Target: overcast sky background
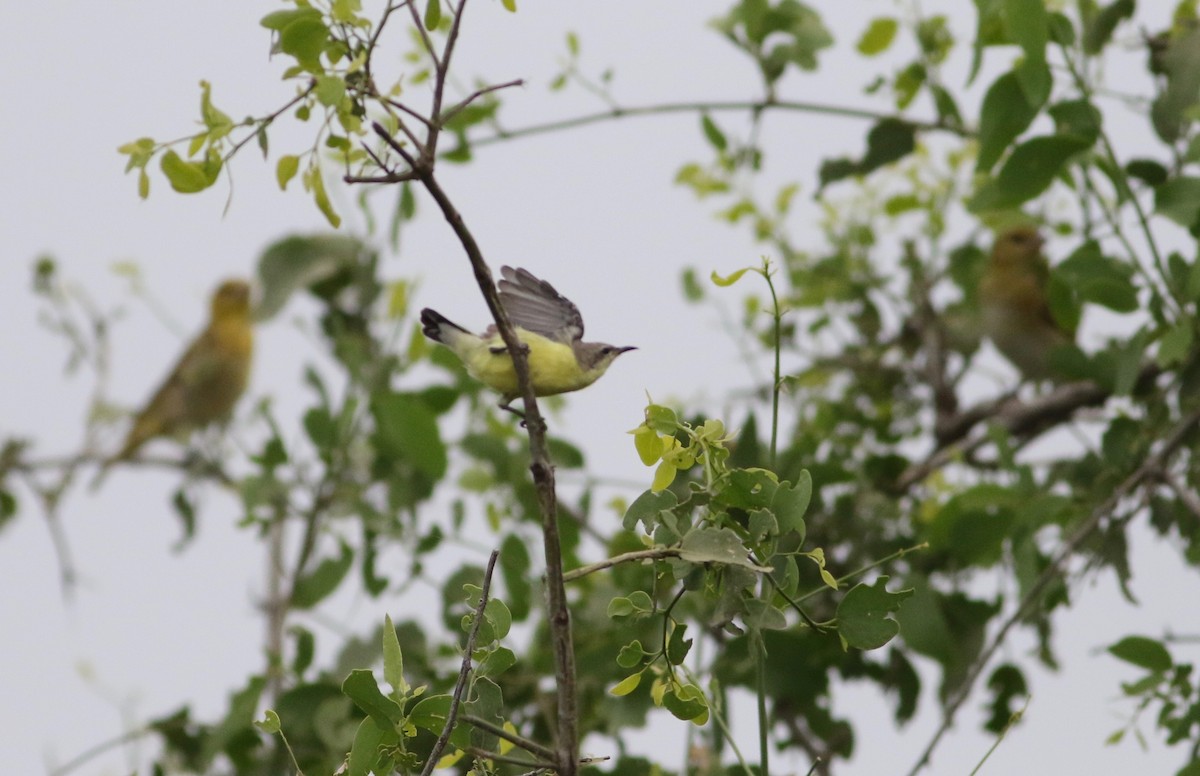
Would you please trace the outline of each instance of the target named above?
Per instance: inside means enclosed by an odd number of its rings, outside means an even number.
[[[234,201],[225,214],[226,183],[198,196],[176,195],[154,169],[151,199],[140,201],[115,147],[145,134],[160,139],[188,134],[198,113],[199,80],[211,81],[216,105],[235,118],[272,109],[293,94],[257,20],[281,4],[240,0],[85,3],[49,0],[6,7],[8,38],[0,51],[0,141],[3,259],[0,263],[2,434],[33,437],[40,455],[68,454],[77,448],[92,386],[86,375],[64,376],[65,346],[39,326],[29,272],[35,257],[46,252],[101,306],[127,308],[114,330],[110,398],[131,406],[141,403],[204,317],[209,292],[225,276],[250,274],[261,248],[287,233],[323,231],[327,225],[297,184],[280,194],[273,178],[276,155],[306,148],[312,127],[272,128],[270,163],[251,150],[235,161]],[[99,494],[75,491],[63,514],[82,582],[71,603],[61,597],[54,551],[36,504],[24,498],[19,519],[0,536],[0,720],[0,760],[6,773],[40,773],[189,700],[197,718],[214,719],[236,683],[257,667],[263,628],[253,603],[263,592],[261,547],[236,527],[238,505],[215,492],[202,504],[200,534],[181,554],[171,551],[180,529],[167,503],[175,478],[147,470],[116,470]],[[592,338],[641,348],[615,364],[600,389],[573,395],[555,430],[584,447],[595,474],[649,483],[625,432],[639,422],[646,395],[717,401],[727,390],[751,384],[713,309],[683,304],[677,279],[683,266],[726,272],[756,262],[760,251],[743,233],[720,224],[671,180],[683,161],[708,158],[694,115],[628,121],[492,146],[467,168],[443,167],[442,179],[493,264],[518,264],[551,281],[584,311]],[[693,99],[744,99],[754,93],[755,76],[746,60],[703,24],[728,4],[706,0],[664,0],[654,3],[524,2],[514,17],[492,0],[472,0],[460,50],[460,81],[526,79],[526,87],[506,92],[503,119],[510,128],[592,111],[601,106],[577,89],[551,96],[546,90],[570,29],[580,34],[585,69],[616,68],[613,92],[625,106]],[[1107,576],[1081,591],[1079,604],[1057,620],[1060,674],[1035,673],[1026,724],[1011,732],[982,773],[1172,773],[1184,754],[1161,746],[1150,723],[1151,751],[1102,743],[1133,709],[1118,700],[1118,680],[1136,676],[1099,649],[1127,632],[1154,635],[1195,625],[1197,579],[1139,527],[1133,546],[1139,609],[1121,599]],[[470,327],[486,322],[465,261],[443,222],[422,199],[422,217],[405,235],[403,256],[388,258],[385,274],[421,280],[415,306],[433,306]],[[869,775],[907,771],[938,722],[929,681],[918,722],[895,732],[875,694],[846,687],[834,704],[855,715],[859,754],[841,773]],[[860,152],[866,126],[849,120],[793,114],[766,118],[767,167],[805,181],[808,199],[820,158]],[[897,12],[890,2],[857,2],[824,9],[840,43],[815,76],[786,78],[785,97],[872,106],[857,90],[875,72],[848,52],[870,15]],[[303,308],[293,308],[260,330],[250,397],[272,396],[282,418],[305,406],[300,374],[312,351],[292,320]],[[992,742],[977,732],[983,696],[976,696],[928,773],[967,774]],[[411,616],[412,601],[340,599],[331,618],[362,623]],[[180,328],[173,330],[131,296],[112,264],[132,261]],[[138,744],[89,761],[77,774],[126,774],[149,749]],[[641,740],[660,757],[682,756],[682,726],[668,722]],[[332,193],[350,231],[362,229],[350,192]],[[964,40],[975,20],[969,4],[925,4],[952,8]],[[742,292],[736,287],[721,298],[734,310]],[[1027,642],[1017,642],[1007,656],[1024,659]],[[808,764],[793,758],[785,767],[803,774]],[[1149,131],[1131,118],[1124,132]]]

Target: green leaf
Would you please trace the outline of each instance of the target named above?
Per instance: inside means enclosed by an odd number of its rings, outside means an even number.
[[[1169,172],[1162,164],[1152,159],[1131,159],[1124,167],[1126,174],[1133,178],[1140,180],[1153,187],[1157,187],[1168,180]]]
[[[291,21],[279,31],[279,50],[295,58],[299,66],[307,71],[316,73],[323,72],[320,57],[330,39],[330,32],[319,14],[315,15],[305,14]]]
[[[559,469],[578,469],[583,468],[585,461],[584,454],[579,448],[563,439],[556,437],[549,437],[547,441],[547,446],[553,465]]]
[[[254,310],[256,321],[268,320],[278,313],[295,291],[318,284],[363,262],[372,261],[373,251],[357,238],[339,235],[324,234],[308,236],[298,235],[286,237],[268,246],[258,259],[257,272],[261,297]]]
[[[897,161],[916,149],[916,127],[902,119],[886,118],[877,122],[868,133],[866,154],[858,160],[843,158],[822,161],[819,173],[820,186],[823,187],[838,180],[857,175],[865,175],[887,164]]]
[[[346,95],[346,86],[345,81],[342,77],[337,75],[321,74],[316,77],[316,85],[315,92],[318,102],[327,107],[337,107]]]
[[[1038,113],[1040,104],[1030,102],[1015,73],[1010,71],[999,77],[988,89],[981,108],[979,132],[979,150],[975,167],[978,172],[990,171],[1012,142],[1028,128]]]
[[[685,623],[677,623],[672,630],[665,651],[667,660],[671,665],[678,666],[683,664],[693,644],[693,639],[685,638],[687,627]]]
[[[886,591],[887,576],[881,576],[872,587],[861,583],[851,589],[838,605],[837,614],[838,631],[844,643],[858,649],[869,650],[884,646],[900,631],[898,623],[886,615],[899,610],[901,602],[913,594],[913,589],[908,589],[893,593]]]
[[[662,698],[662,706],[668,710],[673,716],[682,721],[689,721],[696,725],[701,726],[707,723],[709,715],[708,704],[701,691],[693,685],[673,686]]]
[[[1017,146],[996,176],[984,183],[967,205],[972,212],[1014,208],[1044,192],[1061,170],[1065,168],[1073,155],[1089,148],[1092,144],[1087,139],[1069,135],[1051,135],[1031,138]]]
[[[264,711],[264,719],[254,723],[257,728],[268,734],[274,735],[280,732],[281,728],[280,718],[274,710],[268,709]]]
[[[125,171],[127,172],[135,168],[144,168],[151,159],[156,148],[156,143],[152,138],[142,137],[135,141],[118,146],[118,152],[130,156]]]
[[[1137,290],[1132,284],[1133,270],[1128,264],[1102,254],[1098,242],[1086,241],[1055,269],[1052,279],[1061,277],[1067,287],[1083,301],[1102,305],[1118,312],[1128,313],[1138,309]]]
[[[308,189],[313,193],[314,202],[330,224],[336,229],[340,226],[341,219],[334,209],[328,197],[319,165],[314,163],[306,173],[304,179]]]
[[[372,438],[376,448],[382,455],[407,462],[434,481],[441,479],[445,474],[448,463],[448,455],[440,434],[435,413],[422,401],[419,394],[392,392],[375,394],[372,400],[371,409],[376,421],[376,430]]]
[[[1166,217],[1186,228],[1190,228],[1200,222],[1200,177],[1180,176],[1167,181],[1155,189],[1155,209],[1157,213]]]
[[[1057,134],[1072,135],[1086,139],[1093,144],[1098,139],[1102,124],[1102,114],[1090,101],[1082,99],[1057,102],[1047,110],[1055,122]]]
[[[1121,660],[1142,668],[1152,671],[1161,672],[1169,670],[1174,664],[1170,654],[1161,641],[1141,636],[1128,636],[1108,647],[1108,652]]]
[[[727,528],[714,529],[697,526],[688,531],[683,537],[680,550],[680,558],[693,563],[714,563],[739,566],[757,571],[771,571],[770,567],[765,567],[754,564],[747,558],[747,551],[737,534]]]
[[[1105,7],[1097,14],[1086,14],[1085,19],[1083,39],[1083,46],[1086,53],[1090,55],[1098,55],[1109,42],[1116,27],[1123,19],[1131,18],[1135,9],[1135,0],[1116,0]]]
[[[764,469],[748,468],[731,471],[717,498],[724,504],[743,509],[765,508],[771,505],[779,485],[773,473]]]
[[[278,184],[281,190],[286,190],[287,185],[290,181],[298,172],[300,160],[298,156],[292,155],[285,155],[280,157],[277,163],[276,174]]]
[[[729,287],[738,282],[745,273],[756,270],[751,267],[746,267],[738,270],[726,276],[719,275],[715,270],[710,273],[710,281],[719,287]]]
[[[516,664],[517,659],[513,651],[505,647],[498,647],[487,655],[477,668],[477,673],[481,676],[494,677],[498,676]]]
[[[161,169],[173,189],[180,193],[197,193],[210,187],[216,180],[221,168],[219,157],[215,163],[207,161],[203,163],[189,161],[185,161],[173,150],[168,150],[161,158]]]
[[[436,695],[425,697],[414,705],[409,715],[409,721],[417,727],[435,734],[440,734],[448,717],[452,699],[451,695]]]
[[[662,511],[671,509],[678,504],[677,498],[672,491],[655,492],[648,490],[639,495],[629,507],[623,518],[623,529],[630,531],[635,530],[639,522],[643,523],[646,528],[647,532],[652,532],[657,523],[657,515]]]
[[[407,695],[410,687],[404,677],[403,657],[395,627],[389,615],[385,615],[382,646],[384,674],[385,679],[388,683],[399,696]]]
[[[528,548],[516,533],[507,535],[501,545],[499,562],[501,573],[508,596],[513,619],[523,622],[529,615],[533,602],[533,588],[529,579],[531,560]]]
[[[382,748],[387,745],[395,745],[400,740],[392,729],[382,729],[372,718],[368,717],[359,722],[348,757],[347,776],[368,776],[372,773],[391,772],[392,768],[380,769],[379,764],[383,757]]]
[[[201,81],[201,116],[204,123],[209,132],[209,137],[214,140],[224,137],[234,126],[232,119],[213,105],[211,101],[211,84],[206,81]]]
[[[490,598],[485,606],[484,615],[487,620],[492,626],[495,640],[501,640],[510,632],[512,617],[506,604],[498,598]]]
[[[945,502],[928,525],[927,534],[930,545],[936,551],[945,553],[959,566],[991,566],[1003,558],[1003,544],[1008,539],[1016,517],[1012,492],[1000,485],[983,483],[964,490]]]
[[[294,586],[290,604],[295,609],[307,609],[313,607],[336,589],[352,566],[354,554],[350,546],[342,541],[339,556],[335,558],[328,558],[320,562],[314,570],[299,579]]]
[[[1091,280],[1079,289],[1081,298],[1120,313],[1131,313],[1140,309],[1136,289],[1128,279],[1098,278]]]
[[[1194,344],[1194,328],[1191,322],[1185,320],[1168,329],[1160,341],[1156,359],[1160,367],[1167,369],[1184,362]]]
[[[1194,26],[1186,32],[1172,36],[1166,50],[1160,57],[1167,79],[1167,86],[1151,105],[1150,115],[1157,134],[1167,143],[1173,143],[1184,135],[1184,131],[1194,118],[1195,107],[1200,98],[1200,28]]]
[[[424,25],[427,30],[432,31],[436,29],[441,19],[441,10],[439,0],[427,0],[426,10],[424,16]]]
[[[616,661],[618,665],[624,668],[632,668],[640,664],[643,660],[646,654],[639,640],[635,640],[621,648],[617,657]]]
[[[639,685],[643,674],[640,672],[627,677],[609,690],[610,694],[617,697],[621,697],[629,694],[635,690]]]
[[[701,119],[702,129],[705,136],[709,143],[716,149],[722,152],[726,150],[728,144],[726,136],[724,134],[707,113],[701,113]]]
[[[396,725],[404,720],[405,716],[402,709],[398,703],[381,692],[372,671],[366,669],[354,669],[342,684],[342,692],[353,701],[355,705],[365,713],[383,730],[394,730]]]
[[[771,509],[777,520],[781,536],[793,530],[799,534],[799,544],[803,543],[806,530],[803,518],[808,508],[812,493],[812,480],[809,471],[805,470],[800,473],[794,486],[782,482],[772,498]]]
[[[618,596],[610,600],[606,610],[606,616],[612,619],[626,617],[634,613],[635,610],[632,602],[628,597]]]
[[[898,27],[898,23],[896,19],[889,17],[877,17],[871,21],[868,27],[863,33],[856,46],[858,51],[865,56],[873,56],[887,50],[891,45],[895,37]]]
[[[294,21],[305,18],[320,20],[322,14],[318,9],[310,7],[298,7],[298,8],[273,12],[266,15],[260,21],[261,26],[277,32],[281,31]]]
[[[1193,759],[1193,760],[1175,773],[1174,776],[1200,776],[1200,759]]]
[[[1004,0],[1006,18],[1009,34],[1024,51],[1025,57],[1015,70],[1018,81],[1029,102],[1038,105],[1043,104],[1050,94],[1051,78],[1046,62],[1045,49],[1049,37],[1047,12],[1044,0]]]
[[[315,638],[311,631],[301,626],[291,626],[290,631],[295,637],[294,655],[291,670],[296,677],[302,676],[312,662],[315,651]]]

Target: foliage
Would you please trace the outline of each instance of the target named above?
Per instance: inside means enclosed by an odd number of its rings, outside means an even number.
[[[258,262],[267,318],[300,292],[316,301],[321,345],[338,366],[337,383],[312,366],[304,374],[310,404],[300,419],[277,418],[267,403],[255,412],[266,438],[249,461],[180,461],[191,480],[232,483],[243,502],[243,525],[277,550],[296,545],[267,609],[272,624],[268,666],[233,693],[224,719],[198,722],[187,706],[149,726],[162,740],[161,768],[234,773],[416,771],[438,763],[443,732],[454,751],[441,764],[480,772],[575,771],[578,739],[595,733],[621,752],[623,735],[657,708],[700,728],[697,761],[767,771],[772,750],[800,752],[823,774],[854,752],[856,723],[833,710],[844,682],[868,682],[891,699],[897,725],[912,719],[922,688],[917,663],[937,665],[943,724],[912,771],[923,768],[968,697],[988,693],[986,728],[999,735],[1017,720],[1030,688],[1025,665],[992,659],[1019,629],[1036,639],[1036,660],[1055,667],[1055,618],[1097,573],[1129,581],[1128,534],[1144,521],[1177,542],[1188,564],[1200,564],[1198,349],[1200,190],[1200,25],[1193,2],[1136,16],[1133,1],[979,0],[973,39],[957,41],[952,20],[904,3],[900,14],[867,20],[855,49],[880,69],[865,91],[888,106],[881,112],[785,100],[790,77],[816,69],[834,40],[817,10],[796,0],[737,0],[711,27],[755,65],[759,93],[740,132],[718,122],[713,105],[691,105],[711,158],[681,162],[676,180],[731,226],[746,228],[773,259],[705,286],[697,269],[684,271],[684,296],[699,304],[743,278],[762,279],[768,292],[745,294],[741,324],[754,356],[775,361],[772,379],[722,421],[699,409],[650,404],[632,437],[637,455],[655,469],[647,489],[628,503],[620,531],[597,529],[591,486],[567,499],[555,492],[552,467],[584,469],[584,455],[569,440],[553,437],[530,401],[523,430],[506,421],[450,355],[429,346],[409,317],[410,284],[385,277],[377,249],[353,237],[321,235],[281,239]],[[280,188],[298,176],[327,221],[339,225],[325,186],[334,167],[348,185],[400,186],[394,227],[416,216],[418,199],[443,211],[479,276],[483,253],[435,177],[439,164],[470,161],[473,146],[572,124],[498,132],[504,84],[483,85],[447,108],[446,90],[465,0],[391,3],[374,19],[354,0],[298,1],[263,18],[296,91],[282,106],[238,124],[214,105],[211,85],[201,84],[201,131],[173,144],[143,138],[121,146],[145,198],[153,160],[177,193],[212,187],[251,138],[268,155],[272,125],[287,115],[316,127],[311,148],[276,159]],[[1121,316],[1122,329],[1098,347],[1068,349],[1059,367],[1072,381],[982,398],[977,285],[993,230],[1032,220],[1056,237],[1049,303],[1060,320],[1093,306]],[[789,111],[866,119],[861,155],[824,159],[817,176],[818,229],[798,228],[800,179],[767,186],[765,171],[789,166],[785,150],[762,145],[761,124]],[[344,642],[328,665],[315,664],[315,634],[300,622],[332,594],[356,585],[378,602],[416,579],[438,586],[444,632],[408,620]],[[1191,750],[1181,773],[1197,773],[1200,721],[1192,672],[1155,639],[1131,635],[1114,643],[1113,655],[1148,672],[1124,692],[1149,709],[1167,741]],[[1164,30],[1144,40],[1149,111],[1144,142],[1119,148],[1107,128],[1115,111],[1098,76],[1138,27]],[[21,486],[51,515],[87,454],[45,486],[27,442],[7,439],[0,453],[0,523],[19,514]],[[98,346],[60,312],[81,303],[62,293],[53,264],[40,264],[36,287],[80,360]],[[739,692],[758,697],[760,750],[754,764],[728,734],[729,697]],[[482,534],[498,549],[503,595],[488,595],[491,573],[450,553]],[[375,57],[379,41],[403,25],[412,47],[399,74],[385,81]],[[575,82],[611,98],[578,69],[579,37],[568,38],[570,61],[552,88]],[[432,386],[399,390],[417,364],[442,370]],[[613,771],[669,770],[673,764],[621,757]],[[407,582],[381,572],[380,555],[402,552]],[[195,515],[187,484],[174,502],[189,531]],[[502,333],[512,334],[488,283],[480,284]],[[953,84],[960,77],[982,90],[977,110]],[[984,596],[978,579],[1003,580]],[[461,649],[474,670],[457,671]],[[540,600],[543,570],[551,602]]]

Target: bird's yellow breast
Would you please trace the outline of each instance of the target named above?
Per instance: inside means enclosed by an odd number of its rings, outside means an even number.
[[[529,347],[528,362],[535,394],[541,397],[578,390],[588,386],[599,376],[597,371],[585,372],[581,367],[571,346],[523,329],[517,328],[518,338]],[[460,353],[470,375],[505,396],[517,396],[520,391],[511,357],[504,349],[503,341],[498,334],[485,339],[476,339]]]

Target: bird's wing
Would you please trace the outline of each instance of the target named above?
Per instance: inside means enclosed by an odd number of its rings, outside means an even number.
[[[181,421],[185,418],[188,402],[188,365],[195,362],[200,341],[196,340],[190,346],[158,388],[151,398],[135,417],[122,448],[112,460],[123,460],[128,458],[147,441],[156,436],[173,434],[180,429]]]
[[[539,279],[523,269],[504,266],[501,270],[502,278],[499,282],[500,301],[514,325],[545,336],[553,340],[568,343],[581,339],[584,331],[583,321],[578,309],[572,302],[561,295],[547,282]]]

